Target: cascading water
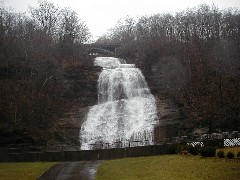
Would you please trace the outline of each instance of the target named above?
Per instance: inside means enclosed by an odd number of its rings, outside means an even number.
[[[90,109],[84,122],[81,127],[80,136],[81,149],[84,150],[91,149],[92,145],[101,144],[101,148],[108,147],[117,147],[117,143],[120,142],[122,147],[129,146],[131,142],[140,142],[140,144],[144,145],[153,143],[153,125],[156,124],[158,119],[156,109],[155,100],[149,89],[144,77],[140,70],[133,64],[125,64],[124,60],[111,57],[99,57],[95,59],[95,65],[103,67],[98,80],[98,104],[90,108]]]

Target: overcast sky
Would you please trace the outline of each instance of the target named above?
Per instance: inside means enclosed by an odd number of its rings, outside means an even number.
[[[197,6],[202,3],[205,3],[211,5],[214,3],[216,5],[221,9],[231,7],[235,7],[240,9],[240,0],[49,0],[60,7],[70,7],[78,13],[80,19],[85,22],[89,29],[95,39],[100,36],[106,33],[108,29],[114,27],[118,20],[126,17],[127,15],[131,17],[136,17],[145,15],[170,12],[174,12]],[[23,12],[27,12],[29,5],[36,6],[38,0],[2,0],[6,6],[10,6],[17,11]]]

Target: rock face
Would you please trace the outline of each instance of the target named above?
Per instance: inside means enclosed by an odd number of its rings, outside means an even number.
[[[181,114],[177,105],[173,102],[174,101],[161,91],[158,91],[156,95],[158,111],[159,112],[158,116],[160,117],[160,121],[158,125],[156,125],[154,130],[155,140],[158,143],[169,141],[170,138],[175,137],[178,135],[179,124],[182,118]]]
[[[79,140],[79,134],[80,128],[89,109],[89,107],[97,103],[97,82],[98,76],[101,70],[102,69],[97,67],[91,66],[83,66],[79,67],[72,67],[65,70],[64,78],[65,82],[64,86],[65,90],[64,99],[67,99],[66,103],[68,103],[70,107],[68,112],[64,114],[60,120],[58,125],[59,129],[58,137],[56,140],[59,144],[68,146],[67,148],[68,150],[70,146],[73,149],[77,149],[80,147]]]
[[[81,104],[87,106],[92,105],[97,102],[97,82],[98,76],[101,70],[101,68],[93,66],[82,66],[78,67],[72,67],[65,70],[64,77],[66,83],[65,88],[68,90],[64,91],[69,93],[65,94],[66,99],[81,101]]]
[[[170,139],[179,135],[179,124],[180,124],[182,119],[183,119],[182,115],[178,106],[167,94],[165,90],[158,84],[156,84],[156,82],[152,76],[147,74],[145,76],[146,78],[153,95],[156,99],[158,115],[159,119],[159,124],[156,125],[154,129],[154,134],[155,142],[157,143],[161,143],[168,142]]]

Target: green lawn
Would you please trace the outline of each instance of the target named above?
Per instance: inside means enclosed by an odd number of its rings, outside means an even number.
[[[233,160],[228,159],[212,158],[203,158],[199,156],[181,155],[160,155],[162,156],[157,156],[134,158],[127,158],[123,159],[115,160],[104,161],[100,166],[97,172],[96,180],[108,180],[127,179],[131,180],[142,179],[165,179],[169,180],[176,179],[187,179],[191,180],[200,179],[213,179],[222,180],[229,179],[233,180],[236,179],[240,179],[240,160],[235,159]]]
[[[0,179],[3,180],[35,180],[45,171],[50,167],[56,163],[42,162],[35,162],[33,163],[0,163]]]

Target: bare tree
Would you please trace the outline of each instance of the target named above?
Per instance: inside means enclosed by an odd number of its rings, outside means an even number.
[[[38,0],[38,8],[30,7],[30,11],[32,16],[37,22],[41,28],[43,30],[48,34],[51,36],[52,36],[55,34],[57,22],[58,20],[59,11],[59,7],[48,1],[44,0]]]

